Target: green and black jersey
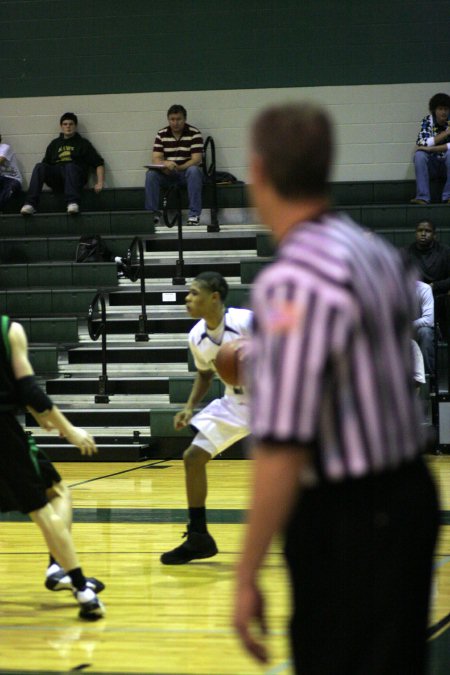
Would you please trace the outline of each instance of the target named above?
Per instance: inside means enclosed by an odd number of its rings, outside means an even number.
[[[2,315],[1,319],[0,355],[0,412],[15,412],[20,406],[19,398],[17,390],[16,380],[12,369],[11,360],[11,351],[9,339],[9,331],[11,322],[8,316]]]

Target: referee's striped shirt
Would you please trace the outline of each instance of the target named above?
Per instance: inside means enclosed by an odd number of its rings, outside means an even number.
[[[252,298],[255,319],[251,419],[252,433],[257,440],[273,443],[288,443],[311,448],[316,472],[324,480],[340,480],[393,467],[416,456],[423,444],[424,436],[419,402],[414,392],[410,341],[416,301],[414,274],[407,269],[396,250],[377,236],[369,236],[350,220],[334,215],[326,215],[315,222],[303,223],[292,229],[282,242],[276,260],[258,276]]]

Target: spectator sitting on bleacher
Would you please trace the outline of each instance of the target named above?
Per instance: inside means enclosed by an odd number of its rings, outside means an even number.
[[[0,134],[0,212],[4,206],[14,193],[20,191],[22,183],[22,176],[18,167],[14,151],[10,145],[2,142],[2,138]]]
[[[449,124],[450,104],[450,96],[443,93],[437,93],[429,101],[430,114],[423,118],[416,143],[416,150],[414,156],[414,161],[416,180],[416,197],[410,201],[415,204],[427,204],[431,201],[430,190],[430,177],[442,177],[446,179],[442,195],[442,201],[450,204],[450,128]]]
[[[434,308],[435,322],[439,324],[441,336],[447,338],[447,322],[445,312],[445,304],[440,301],[450,290],[450,247],[436,240],[436,230],[434,224],[427,220],[417,223],[415,241],[405,249],[406,253],[417,266],[419,279],[430,287],[435,301]],[[433,361],[431,361],[431,372],[433,372]],[[431,353],[430,346],[427,353]],[[430,368],[430,362],[427,367]]]
[[[432,289],[429,284],[417,280],[416,285],[418,304],[418,315],[413,323],[416,340],[422,353],[425,372],[434,376],[435,368],[435,347],[434,342],[435,338],[434,319],[434,301]]]
[[[406,252],[412,259],[418,267],[419,277],[422,281],[431,286],[434,296],[446,294],[450,289],[450,247],[440,242],[436,239],[436,228],[429,220],[419,221],[416,227],[415,241],[406,248]]]
[[[187,186],[189,204],[188,225],[195,225],[199,223],[202,206],[202,195],[203,175],[201,167],[203,148],[203,139],[199,130],[186,122],[187,112],[182,105],[172,105],[167,112],[169,125],[158,131],[154,143],[152,155],[152,165],[162,165],[159,169],[150,168],[146,174],[145,189],[145,209],[153,213],[153,220],[156,225],[160,219],[159,203],[161,187],[169,187],[173,185]]]
[[[67,213],[71,215],[78,213],[82,189],[89,178],[89,168],[95,168],[96,174],[95,192],[100,192],[104,186],[104,160],[97,152],[92,144],[77,132],[78,119],[74,113],[69,112],[62,115],[60,119],[61,134],[48,145],[43,161],[34,166],[25,203],[21,210],[22,215],[30,215],[35,214],[44,182],[55,191],[64,192],[67,205]]]

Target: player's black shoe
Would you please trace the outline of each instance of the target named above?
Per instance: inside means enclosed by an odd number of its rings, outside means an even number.
[[[74,591],[74,595],[79,605],[79,617],[86,620],[95,621],[104,617],[106,612],[103,603],[98,598],[96,594],[90,589],[87,588],[82,591]]]
[[[162,554],[160,559],[163,564],[168,565],[178,565],[185,564],[196,559],[203,559],[212,557],[218,553],[216,544],[212,536],[208,533],[200,533],[191,531],[188,525],[188,530],[182,535],[187,539],[184,543],[170,551]]]
[[[46,577],[45,586],[48,590],[55,591],[67,590],[74,591],[74,588],[70,577],[63,568],[58,568]],[[101,581],[95,578],[86,578],[87,588],[92,589],[95,593],[99,593],[104,590],[105,586]]]

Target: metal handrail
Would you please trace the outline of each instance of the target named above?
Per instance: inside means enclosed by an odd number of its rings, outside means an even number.
[[[212,205],[210,210],[211,216],[211,224],[207,226],[207,232],[219,232],[220,228],[218,218],[218,204],[217,195],[216,172],[216,160],[215,143],[212,136],[208,136],[205,142],[203,151],[202,162],[202,166],[207,182],[211,187],[212,197]],[[210,151],[211,157],[210,163],[208,165],[208,151]]]
[[[90,304],[88,312],[88,331],[90,336],[93,341],[97,341],[101,334],[102,340],[101,354],[102,356],[102,374],[99,378],[98,393],[95,397],[95,403],[109,403],[109,391],[107,369],[107,344],[106,340],[107,332],[107,323],[105,297],[102,291],[99,291],[94,297]],[[101,322],[95,327],[93,319],[99,301],[101,306]]]
[[[145,275],[144,252],[143,243],[141,237],[135,236],[128,249],[124,264],[126,268],[126,274],[133,283],[140,277],[141,297],[141,313],[139,316],[139,332],[135,334],[135,341],[149,341],[149,335],[147,325],[147,315],[145,295],[146,291],[145,286]],[[139,253],[139,260],[138,265],[133,265],[133,253],[137,246]]]
[[[177,225],[178,255],[175,265],[175,275],[172,280],[173,285],[184,285],[186,282],[184,271],[183,242],[182,211],[181,193],[178,185],[173,185],[166,190],[163,196],[163,217],[165,225],[169,228],[171,228]],[[175,196],[176,204],[175,213],[172,219],[169,218],[168,207],[169,197],[172,192]]]

